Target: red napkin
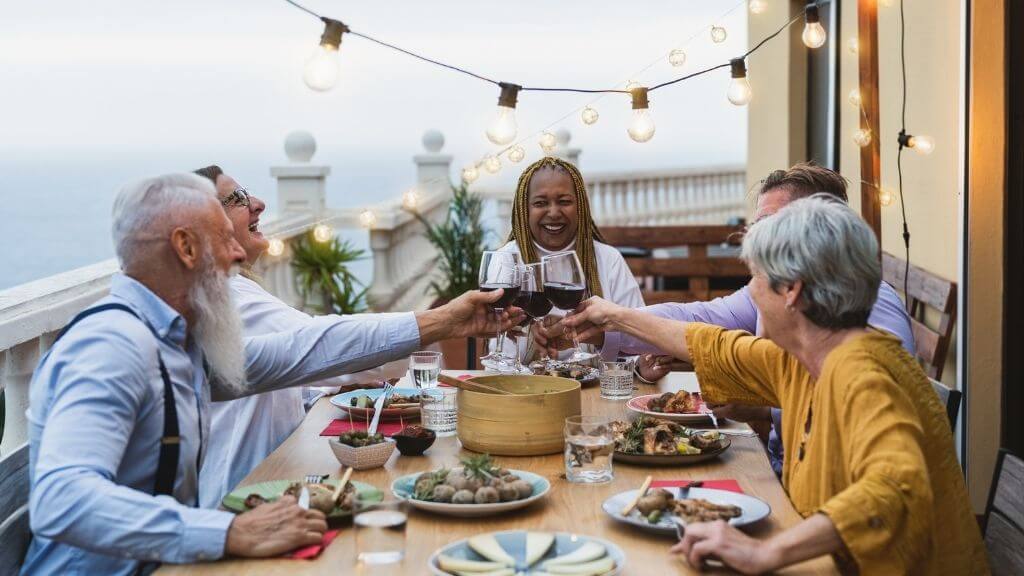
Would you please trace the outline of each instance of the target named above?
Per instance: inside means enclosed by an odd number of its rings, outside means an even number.
[[[285,558],[298,559],[314,559],[331,543],[341,530],[330,530],[324,533],[321,543],[300,548],[284,555]]]
[[[327,427],[319,435],[324,436],[336,437],[345,432],[352,431],[365,431],[368,427],[368,423],[364,421],[341,419],[335,419],[329,423]],[[391,436],[405,427],[401,421],[393,422],[379,422],[377,431],[387,437]]]
[[[738,482],[733,479],[723,479],[719,480],[703,480],[702,488],[725,490],[742,494],[743,492]],[[684,487],[689,486],[695,480],[656,480],[651,483],[650,488]]]

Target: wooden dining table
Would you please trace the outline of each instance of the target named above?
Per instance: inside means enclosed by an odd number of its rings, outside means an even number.
[[[615,493],[638,488],[648,474],[656,480],[691,480],[735,479],[746,494],[765,500],[772,508],[769,517],[747,529],[748,534],[763,539],[801,521],[773,471],[759,438],[751,435],[731,435],[732,446],[715,460],[683,467],[642,467],[614,462],[614,480],[600,484],[576,484],[566,481],[563,454],[527,457],[495,457],[500,466],[525,470],[544,476],[553,484],[547,497],[525,509],[487,518],[464,519],[410,510],[403,563],[387,566],[360,566],[351,521],[343,522],[335,540],[315,559],[225,559],[210,563],[161,567],[159,574],[221,574],[244,575],[267,574],[417,574],[429,574],[428,559],[437,549],[455,541],[485,532],[514,529],[570,532],[607,539],[622,548],[628,558],[621,574],[637,576],[658,576],[699,573],[683,559],[668,552],[675,538],[650,533],[613,520],[602,510],[602,503]],[[301,479],[307,474],[339,474],[340,466],[321,432],[333,419],[346,417],[344,412],[323,397],[315,404],[300,427],[260,465],[241,482],[240,486],[272,480]],[[460,457],[474,454],[462,448],[456,436],[439,438],[421,457],[407,457],[395,452],[383,468],[354,472],[353,479],[374,485],[392,499],[391,482],[400,476],[456,465]],[[602,415],[615,419],[631,418],[624,401],[602,399],[596,386],[582,390],[582,408],[584,415]],[[641,386],[639,394],[699,389],[693,372],[672,372],[653,386]],[[828,556],[789,567],[781,574],[838,574],[835,565]],[[751,430],[745,424],[723,421],[718,425],[741,432]],[[450,370],[449,375],[456,376],[473,372]],[[713,573],[730,573],[722,568],[709,570]]]

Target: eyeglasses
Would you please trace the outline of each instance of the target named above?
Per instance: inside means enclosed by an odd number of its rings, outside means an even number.
[[[222,206],[227,207],[241,206],[244,207],[249,208],[251,204],[250,196],[246,189],[242,188],[238,188],[233,191],[222,199],[221,202]]]

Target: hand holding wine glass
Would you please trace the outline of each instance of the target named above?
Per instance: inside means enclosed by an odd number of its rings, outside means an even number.
[[[552,305],[560,309],[571,311],[576,309],[584,299],[587,285],[586,278],[583,268],[575,252],[568,251],[542,257],[544,293]],[[579,362],[593,358],[595,354],[582,352],[574,329],[573,331],[574,351],[571,360]]]
[[[504,295],[490,305],[492,309],[498,316],[515,301],[520,289],[521,261],[517,253],[508,251],[484,251],[482,258],[479,275],[479,288],[483,293],[501,289]],[[500,370],[510,368],[509,359],[502,354],[505,332],[499,330],[496,336],[496,346],[491,353],[481,358],[481,363],[486,367]]]

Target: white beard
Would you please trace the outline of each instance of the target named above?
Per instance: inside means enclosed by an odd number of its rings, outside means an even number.
[[[212,263],[211,255],[207,254],[205,269],[191,291],[191,305],[195,314],[196,322],[192,333],[210,368],[210,387],[229,390],[232,396],[242,395],[247,387],[244,350],[242,339],[242,323],[233,299],[228,279],[238,272],[234,266],[228,274],[219,271]]]

